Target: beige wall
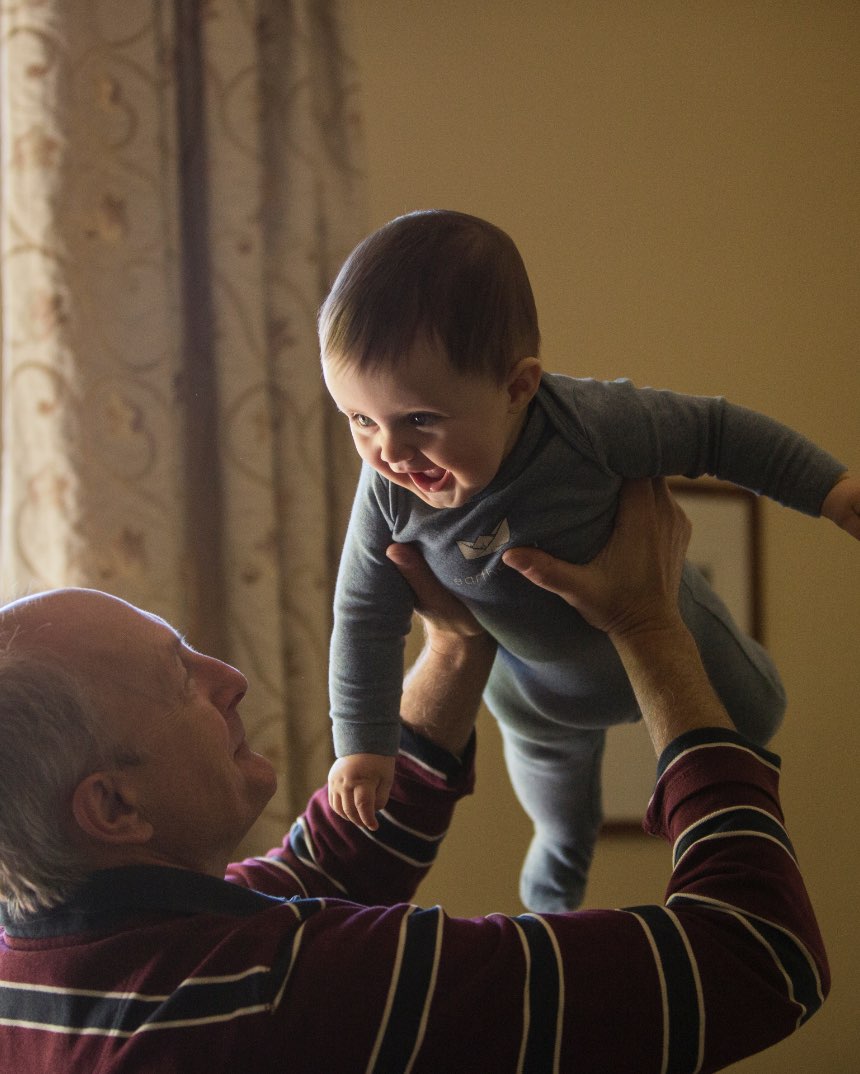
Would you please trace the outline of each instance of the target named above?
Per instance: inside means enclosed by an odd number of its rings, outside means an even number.
[[[816,439],[855,468],[859,467],[858,145],[860,8],[854,1],[604,0],[352,0],[354,46],[364,90],[371,228],[412,207],[446,206],[484,215],[511,232],[527,260],[541,313],[546,367],[570,374],[614,377],[701,394],[720,394],[778,417]],[[860,982],[857,757],[860,548],[834,526],[765,505],[764,571],[766,632],[790,693],[790,711],[776,745],[783,754],[785,809],[829,945],[835,984],[828,1007],[794,1039],[732,1069],[745,1074],[847,1074],[858,1069],[860,1050],[856,996]],[[483,717],[478,793],[466,806],[422,901],[441,900],[456,914],[518,909],[515,874],[529,833],[507,786],[493,724]],[[662,846],[643,837],[604,839],[593,873],[589,903],[619,905],[660,895],[669,857]]]

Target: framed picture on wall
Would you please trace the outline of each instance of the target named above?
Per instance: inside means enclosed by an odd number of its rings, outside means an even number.
[[[699,568],[732,613],[739,626],[756,639],[762,641],[762,620],[760,578],[760,508],[757,496],[736,486],[710,479],[689,480],[671,479],[671,490],[693,524],[687,559]],[[603,770],[604,831],[641,831],[641,824],[654,783],[656,764],[654,753],[643,724],[615,726],[608,731]]]

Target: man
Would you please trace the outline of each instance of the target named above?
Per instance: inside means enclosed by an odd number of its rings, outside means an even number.
[[[509,566],[568,601],[611,638],[626,668],[661,761],[647,827],[673,841],[675,862],[666,905],[566,914],[460,920],[405,904],[434,857],[457,799],[471,788],[474,714],[494,651],[468,615],[437,589],[407,548],[388,551],[415,589],[425,614],[427,643],[403,694],[403,745],[389,804],[372,833],[339,818],[319,790],[280,847],[265,858],[227,865],[233,848],[273,790],[272,771],[246,744],[237,710],[246,682],[237,670],[192,650],[165,622],[101,593],[69,589],[25,599],[0,611],[7,655],[0,673],[0,723],[4,741],[0,845],[0,890],[7,901],[0,943],[0,1070],[16,1071],[275,1072],[460,1071],[714,1071],[794,1031],[821,1004],[830,984],[821,938],[781,820],[777,794],[778,759],[739,738],[712,690],[677,608],[677,584],[690,528],[661,483],[639,482],[625,490],[612,540],[590,566],[577,568],[524,548],[504,554]],[[54,817],[53,843],[44,816]]]

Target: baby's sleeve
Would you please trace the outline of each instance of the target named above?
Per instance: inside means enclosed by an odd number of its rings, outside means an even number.
[[[414,603],[412,590],[384,553],[392,538],[392,522],[388,516],[386,483],[367,465],[362,468],[339,566],[334,603],[334,618],[329,657],[329,689],[335,753],[339,756],[360,752],[392,756],[397,754],[400,734],[399,711],[402,690],[404,641],[411,625]]]

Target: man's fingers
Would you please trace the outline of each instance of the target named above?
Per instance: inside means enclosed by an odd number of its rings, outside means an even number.
[[[424,618],[426,626],[432,625],[441,631],[469,637],[484,633],[472,615],[460,601],[440,584],[417,549],[411,545],[392,543],[386,550],[386,555],[396,566],[415,594],[416,610]]]
[[[549,591],[569,599],[572,594],[572,586],[576,579],[578,571],[576,566],[557,559],[538,549],[521,547],[507,550],[502,554],[503,561],[510,567],[518,571],[531,582]]]
[[[391,560],[414,591],[419,605],[432,602],[434,598],[439,596],[441,588],[421,555],[412,545],[393,543],[386,550],[387,557]]]

